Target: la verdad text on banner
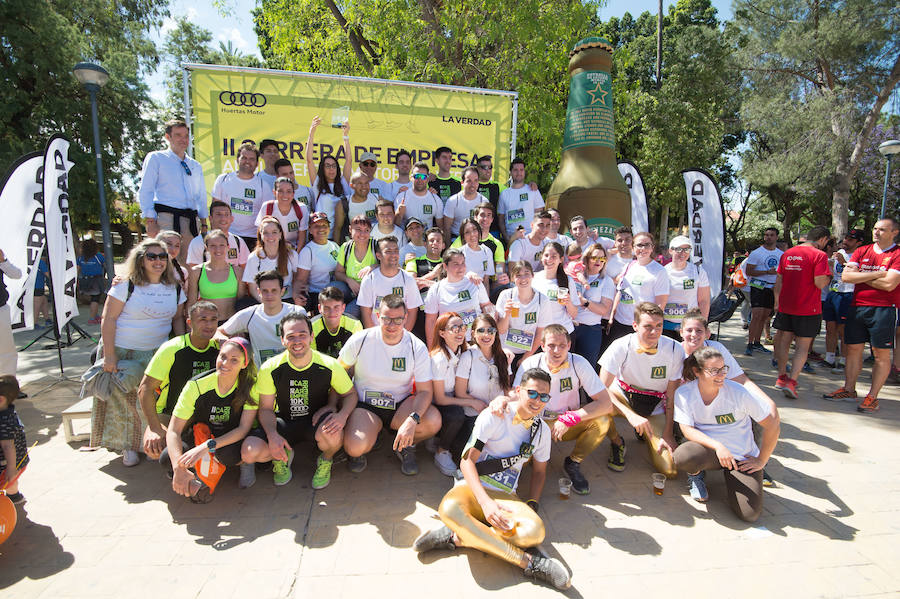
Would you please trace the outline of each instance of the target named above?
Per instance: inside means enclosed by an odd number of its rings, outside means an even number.
[[[74,164],[68,158],[69,141],[57,133],[48,142],[44,157],[44,205],[48,259],[52,284],[54,308],[59,332],[63,333],[67,322],[79,314],[76,298],[77,270],[73,231],[69,211],[68,174]]]
[[[244,140],[276,139],[282,156],[292,161],[298,183],[308,184],[305,146],[312,118],[318,115],[323,120],[314,137],[313,160],[317,165],[322,155],[333,155],[343,164],[344,157],[340,122],[348,116],[354,169],[365,151],[375,152],[379,163],[376,177],[388,182],[396,179],[396,154],[403,148],[412,154],[412,161],[424,160],[436,173],[432,154],[439,146],[448,146],[454,151],[451,173],[458,177],[466,166],[473,165],[479,156],[492,155],[494,167],[494,181],[507,181],[515,130],[514,116],[516,93],[369,79],[186,64],[191,77],[193,156],[202,164],[208,190],[219,173],[237,171],[236,152]]]

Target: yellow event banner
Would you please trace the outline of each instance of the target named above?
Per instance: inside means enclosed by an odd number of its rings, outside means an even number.
[[[189,64],[183,67],[190,72],[192,115],[193,154],[203,167],[208,191],[219,173],[237,171],[236,152],[244,140],[276,139],[282,156],[292,161],[298,183],[309,185],[306,163],[306,142],[312,117],[319,116],[322,121],[316,132],[312,152],[315,165],[325,155],[335,155],[343,167],[344,155],[340,122],[349,121],[354,170],[364,151],[373,151],[379,159],[378,178],[389,182],[396,178],[396,155],[401,148],[411,152],[414,161],[423,160],[436,172],[432,154],[437,147],[448,146],[453,150],[452,174],[458,177],[464,167],[474,164],[479,155],[492,155],[494,167],[494,181],[507,181],[515,140],[517,93],[406,82],[234,67]]]

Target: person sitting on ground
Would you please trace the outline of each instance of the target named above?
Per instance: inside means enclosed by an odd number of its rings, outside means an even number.
[[[159,457],[160,464],[172,478],[172,487],[174,491],[196,503],[207,503],[213,499],[209,488],[191,470],[196,468],[196,464],[211,454],[225,467],[241,465],[242,479],[246,470],[254,468],[254,464],[241,464],[240,443],[250,431],[258,412],[258,397],[254,387],[256,371],[250,356],[249,343],[246,339],[235,337],[221,344],[214,371],[191,379],[184,387],[175,405],[166,435],[166,448]],[[205,442],[195,445],[195,439],[209,437]]]
[[[353,385],[347,373],[336,360],[311,348],[312,332],[310,320],[305,314],[295,312],[285,315],[280,324],[281,336],[285,351],[265,362],[261,368],[256,383],[260,404],[258,420],[264,432],[264,438],[249,436],[244,440],[241,452],[243,462],[249,464],[273,460],[273,481],[276,486],[286,485],[292,478],[291,466],[297,444],[303,441],[315,441],[320,452],[316,460],[316,469],[312,481],[312,489],[324,489],[330,482],[333,457],[342,446],[343,430],[349,416],[356,405]],[[251,486],[255,480],[255,473],[253,479],[242,480],[242,487]],[[338,396],[342,407],[338,410]],[[247,468],[248,477],[252,469]]]
[[[347,300],[347,313],[357,319],[360,315],[360,311],[357,305],[357,297],[360,291],[360,285],[362,280],[377,263],[373,244],[370,239],[371,225],[366,217],[362,215],[357,215],[350,224],[351,239],[343,244],[338,252],[337,263],[333,276],[333,280],[342,290]]]
[[[220,324],[229,318],[234,314],[237,299],[245,294],[240,282],[244,268],[228,263],[226,259],[228,251],[227,238],[226,234],[220,230],[212,230],[206,235],[205,242],[210,257],[208,261],[191,269],[189,277],[188,292],[188,301],[191,305],[200,299],[212,301],[217,307],[219,311]]]
[[[188,333],[176,337],[164,343],[155,353],[146,368],[138,390],[138,395],[142,412],[147,425],[143,435],[143,450],[149,458],[157,459],[166,445],[166,426],[163,421],[167,424],[180,394],[186,383],[195,376],[213,370],[219,351],[218,342],[213,339],[218,321],[218,311],[214,303],[202,301],[191,305],[187,319]]]
[[[250,339],[254,362],[258,368],[268,359],[284,351],[281,339],[280,323],[287,314],[294,312],[306,314],[306,310],[302,307],[282,301],[281,294],[283,283],[280,274],[274,270],[258,272],[254,285],[262,303],[250,306],[239,311],[222,324],[216,332],[216,338],[221,341],[239,335]]]
[[[756,522],[762,511],[763,492],[762,488],[763,470],[777,443],[780,428],[777,409],[736,383],[727,379],[728,369],[721,353],[713,347],[704,347],[694,352],[685,362],[684,371],[689,378],[696,379],[680,387],[675,394],[675,417],[686,440],[674,451],[674,460],[678,468],[688,473],[691,498],[704,503],[708,498],[703,470],[722,468],[725,477],[727,500],[733,512],[742,520],[748,522]],[[763,428],[761,447],[757,447],[753,437],[751,419]]]
[[[471,438],[464,451],[460,468],[465,482],[455,486],[442,498],[438,511],[444,525],[421,535],[413,545],[414,551],[421,552],[437,549],[474,548],[522,568],[526,576],[548,582],[558,589],[567,589],[571,584],[571,576],[559,561],[525,549],[537,547],[545,538],[544,524],[538,514],[539,502],[546,478],[551,448],[551,435],[548,425],[538,417],[550,399],[550,374],[538,369],[529,369],[522,374],[521,381],[514,391],[515,400],[505,414],[497,416],[489,410],[482,411],[476,420]],[[523,502],[516,494],[522,467],[529,459],[533,466],[527,501]]]
[[[287,301],[291,301],[299,306],[303,306],[305,297],[293,285],[296,273],[299,267],[298,253],[287,243],[281,223],[273,217],[265,217],[261,219],[257,234],[257,244],[249,257],[241,279],[243,291],[247,299],[243,304],[258,303],[262,300],[258,295],[255,279],[259,273],[272,270],[276,271],[281,275],[283,284],[282,297]]]
[[[214,200],[210,205],[210,216],[211,230],[220,230],[226,234],[228,239],[228,249],[226,257],[226,261],[230,264],[243,267],[247,262],[249,255],[249,250],[245,241],[240,237],[230,232],[230,227],[234,220],[230,205],[222,201]],[[186,267],[190,269],[210,259],[205,244],[205,237],[197,236],[190,241],[187,252]]]
[[[342,348],[353,334],[363,329],[362,322],[343,313],[346,306],[343,294],[340,289],[334,286],[328,286],[318,294],[318,314],[311,319],[313,337],[311,347],[316,350],[333,358],[337,358]]]
[[[105,401],[94,398],[92,413],[91,447],[101,446],[114,450],[123,450],[123,464],[130,467],[138,464],[142,436],[141,423],[137,408],[137,390],[145,370],[157,349],[167,341],[171,330],[177,335],[185,333],[183,313],[185,296],[177,284],[169,255],[162,243],[153,239],[146,239],[136,246],[127,257],[122,281],[110,288],[104,307],[101,328],[101,350],[98,356],[102,361],[104,371],[117,374],[121,385],[111,385],[110,397]]]
[[[1,375],[0,380],[0,489],[3,489],[10,501],[17,505],[24,503],[25,497],[19,490],[19,484],[18,480],[30,462],[24,427],[17,413],[14,404],[20,392],[19,383],[14,375]]]
[[[432,361],[434,405],[441,415],[442,425],[438,436],[434,437],[435,464],[442,474],[455,477],[457,466],[455,461],[461,453],[462,446],[455,446],[461,436],[460,432],[466,420],[464,408],[482,409],[482,402],[474,399],[459,398],[455,397],[456,372],[460,355],[465,349],[466,328],[458,314],[448,311],[437,318],[433,336],[434,344],[429,351]]]
[[[348,463],[351,472],[362,472],[367,464],[366,455],[373,447],[382,428],[397,431],[392,447],[401,462],[401,471],[406,475],[415,475],[418,471],[415,455],[416,444],[433,436],[439,431],[441,424],[440,414],[432,405],[432,379],[431,362],[426,346],[403,327],[409,314],[402,297],[392,294],[382,299],[378,312],[379,326],[362,330],[351,337],[340,351],[339,360],[344,369],[353,368],[353,378],[359,401],[345,427],[344,448],[349,458]]]
[[[670,338],[661,336],[664,316],[662,309],[655,303],[643,302],[634,307],[633,333],[620,338],[613,342],[600,358],[600,378],[609,390],[618,415],[622,415],[642,438],[656,470],[672,479],[676,474],[672,453],[677,444],[674,438],[673,400],[674,393],[681,381],[684,353],[680,345]],[[612,443],[609,467],[616,471],[624,470],[625,444],[612,423],[608,436]]]
[[[376,256],[379,263],[361,282],[357,303],[361,313],[363,326],[369,328],[377,325],[373,316],[377,311],[383,298],[392,294],[403,298],[408,310],[408,317],[405,326],[406,330],[412,330],[422,301],[415,279],[400,268],[399,261],[400,257],[397,239],[391,235],[375,242]]]

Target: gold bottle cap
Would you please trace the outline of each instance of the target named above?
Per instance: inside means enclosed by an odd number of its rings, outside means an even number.
[[[592,37],[585,38],[577,42],[569,54],[570,57],[581,51],[592,48],[597,48],[605,50],[612,53],[614,49],[610,42],[604,38],[592,36]]]

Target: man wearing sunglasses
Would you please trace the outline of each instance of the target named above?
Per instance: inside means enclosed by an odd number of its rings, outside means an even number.
[[[396,214],[395,220],[398,225],[405,226],[410,218],[416,218],[422,223],[426,229],[441,223],[444,215],[443,209],[444,205],[440,198],[428,187],[429,167],[422,161],[416,163],[413,169],[413,176],[412,189],[407,189],[399,193],[394,199],[394,203]]]
[[[150,152],[144,160],[138,197],[148,237],[154,238],[162,230],[174,230],[182,235],[180,262],[184,264],[191,239],[198,236],[197,219],[199,215],[203,228],[207,227],[207,202],[202,167],[198,162],[186,154],[190,141],[190,133],[185,121],[172,120],[165,123],[165,137],[170,149]]]
[[[485,409],[477,417],[470,440],[463,451],[460,466],[465,483],[454,486],[443,498],[439,507],[439,514],[444,525],[421,535],[414,543],[414,551],[422,552],[438,549],[453,550],[460,546],[476,549],[522,568],[526,576],[549,583],[560,590],[571,586],[571,578],[565,567],[557,560],[527,549],[537,547],[545,538],[545,527],[537,513],[541,494],[545,483],[551,448],[551,433],[547,424],[538,417],[551,397],[551,376],[544,370],[533,368],[521,373],[519,384],[514,389],[510,409],[498,414]],[[532,474],[525,502],[516,493],[522,468],[529,459],[532,464]]]
[[[392,200],[392,184],[375,177],[378,166],[378,159],[376,154],[370,151],[365,151],[360,155],[359,169],[367,178],[370,188],[369,193],[385,199]]]
[[[391,446],[401,462],[401,473],[411,476],[418,473],[415,451],[416,444],[433,436],[441,429],[441,416],[432,404],[432,379],[431,360],[425,344],[404,328],[408,318],[408,309],[402,297],[392,294],[382,298],[377,312],[379,325],[353,334],[339,353],[339,363],[352,374],[358,397],[358,404],[351,414],[345,427],[344,448],[348,456],[348,466],[351,472],[362,472],[367,466],[366,454],[371,451],[382,428],[398,431]]]
[[[551,324],[544,328],[541,341],[542,352],[530,356],[521,361],[514,384],[520,385],[524,373],[536,367],[551,374],[550,398],[542,417],[552,428],[552,438],[557,441],[575,441],[575,445],[570,455],[565,458],[564,469],[571,480],[576,493],[584,495],[590,492],[589,482],[580,471],[580,465],[603,441],[610,426],[613,407],[605,385],[601,381],[591,364],[581,356],[570,352],[571,344],[569,335],[565,328],[558,324]],[[580,393],[581,389],[593,400],[583,408],[580,407]],[[501,400],[495,407],[502,405]]]

